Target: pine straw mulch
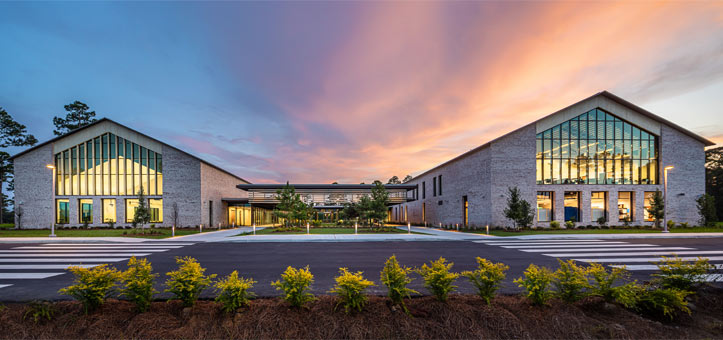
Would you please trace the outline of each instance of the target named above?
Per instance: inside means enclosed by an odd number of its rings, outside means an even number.
[[[681,315],[673,322],[646,318],[615,305],[607,304],[596,298],[588,298],[575,304],[565,304],[555,300],[545,307],[533,307],[521,296],[497,296],[490,307],[474,295],[451,295],[448,304],[441,303],[428,296],[408,300],[407,304],[412,316],[408,316],[396,308],[391,308],[385,297],[371,296],[364,312],[347,315],[342,310],[334,311],[336,300],[333,296],[322,296],[304,309],[293,309],[278,298],[255,299],[248,308],[239,313],[229,315],[221,312],[219,305],[211,301],[199,301],[195,307],[184,309],[178,301],[154,302],[149,312],[140,314],[134,312],[133,305],[126,301],[110,300],[99,310],[86,316],[77,302],[65,301],[53,303],[54,316],[52,320],[34,323],[32,318],[23,319],[27,306],[23,304],[8,304],[0,314],[0,339],[34,338],[41,339],[177,339],[258,338],[267,339],[290,338],[344,339],[351,338],[402,338],[406,339],[471,338],[539,338],[554,339],[621,338],[723,338],[723,288],[704,288],[694,299],[692,316]]]

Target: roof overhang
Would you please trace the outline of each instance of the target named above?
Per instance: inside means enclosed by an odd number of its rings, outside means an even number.
[[[373,184],[288,184],[292,187],[296,190],[322,190],[320,191],[329,190],[370,190],[376,186]],[[276,190],[283,189],[287,184],[238,184],[236,188],[246,191],[269,190]],[[384,184],[385,189],[390,190],[396,189],[399,190],[413,190],[417,188],[417,184]]]

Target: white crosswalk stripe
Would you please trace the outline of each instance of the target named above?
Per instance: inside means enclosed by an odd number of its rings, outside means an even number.
[[[132,256],[143,257],[154,254],[182,248],[194,243],[162,242],[149,242],[139,243],[48,243],[39,245],[19,246],[8,249],[0,250],[0,289],[13,286],[15,282],[6,280],[20,280],[43,279],[64,274],[69,266],[79,266],[89,268],[106,263],[116,263],[126,261]]]
[[[595,239],[580,240],[576,239],[547,239],[543,240],[535,239],[521,240],[486,240],[473,242],[539,255],[557,258],[568,258],[579,262],[598,263],[604,263],[610,266],[620,267],[625,266],[628,270],[637,271],[657,271],[658,267],[655,263],[659,262],[663,256],[671,257],[676,256],[685,261],[694,261],[700,258],[708,259],[718,271],[723,270],[723,264],[718,262],[723,262],[723,256],[723,250],[704,250],[688,247],[664,246],[652,244],[639,244],[622,241],[610,241]],[[722,275],[718,273],[711,273],[704,278],[709,281],[723,281]]]

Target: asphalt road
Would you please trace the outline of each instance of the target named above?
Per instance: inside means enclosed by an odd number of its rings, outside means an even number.
[[[237,269],[241,275],[258,281],[253,290],[259,296],[274,296],[278,293],[270,285],[287,266],[301,267],[308,265],[315,278],[313,289],[314,294],[324,294],[332,287],[339,268],[346,267],[353,271],[363,271],[366,277],[378,284],[368,292],[381,295],[387,293],[379,281],[379,274],[386,259],[394,253],[402,265],[417,266],[441,256],[454,263],[454,271],[471,270],[476,267],[475,257],[483,257],[495,262],[503,262],[510,267],[502,293],[511,293],[521,291],[511,281],[520,276],[530,263],[554,268],[558,265],[555,257],[508,248],[496,244],[492,245],[467,241],[399,242],[326,242],[304,243],[197,243],[167,250],[147,256],[152,263],[154,271],[161,274],[156,285],[156,290],[164,291],[165,273],[176,268],[175,256],[192,256],[199,261],[209,274],[226,275]],[[57,293],[60,288],[71,285],[73,276],[66,273],[42,279],[0,279],[0,285],[11,284],[0,289],[0,300],[7,302],[16,301],[69,299]],[[635,248],[639,244],[645,244],[649,247],[684,247],[702,251],[723,251],[723,238],[676,238],[672,239],[636,239],[616,240],[609,246],[625,243],[628,248]],[[0,253],[18,252],[19,247],[47,247],[47,244],[0,244]],[[463,277],[457,281],[459,292],[474,293],[473,288]],[[414,273],[415,280],[410,287],[424,294],[429,294],[423,287],[421,278]],[[640,270],[632,272],[634,279],[647,280],[653,271]],[[23,273],[43,271],[34,269],[14,269],[1,272]],[[120,269],[125,269],[124,261],[111,264]],[[204,291],[203,297],[213,297],[213,289]],[[77,259],[81,261],[94,257],[92,253]],[[160,293],[159,298],[170,297],[168,293]],[[5,260],[5,264],[13,259]]]

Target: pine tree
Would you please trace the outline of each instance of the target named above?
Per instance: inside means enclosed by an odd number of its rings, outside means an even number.
[[[15,121],[10,114],[0,107],[0,146],[3,150],[0,153],[0,223],[3,223],[3,212],[7,205],[3,192],[3,187],[5,183],[12,180],[12,175],[13,169],[12,162],[9,160],[10,156],[5,150],[9,146],[32,146],[37,143],[37,139],[32,135],[27,133],[25,126]]]
[[[75,101],[72,103],[64,106],[64,108],[67,113],[65,118],[57,117],[52,118],[56,129],[52,132],[57,136],[59,136],[97,121],[95,111],[89,111],[89,106],[79,101]]]
[[[151,218],[150,214],[150,210],[147,205],[145,196],[142,185],[138,194],[138,200],[139,204],[134,211],[133,226],[136,227],[139,223],[143,228],[143,225],[149,223]]]
[[[660,227],[660,223],[664,216],[665,208],[665,204],[663,196],[660,190],[656,190],[652,197],[652,199],[649,207],[646,209],[651,217],[654,219],[655,227]]]
[[[516,187],[508,188],[507,207],[503,210],[506,217],[513,221],[514,228],[522,227],[526,227],[531,224],[534,218],[534,211],[529,202],[521,198],[520,190]]]

